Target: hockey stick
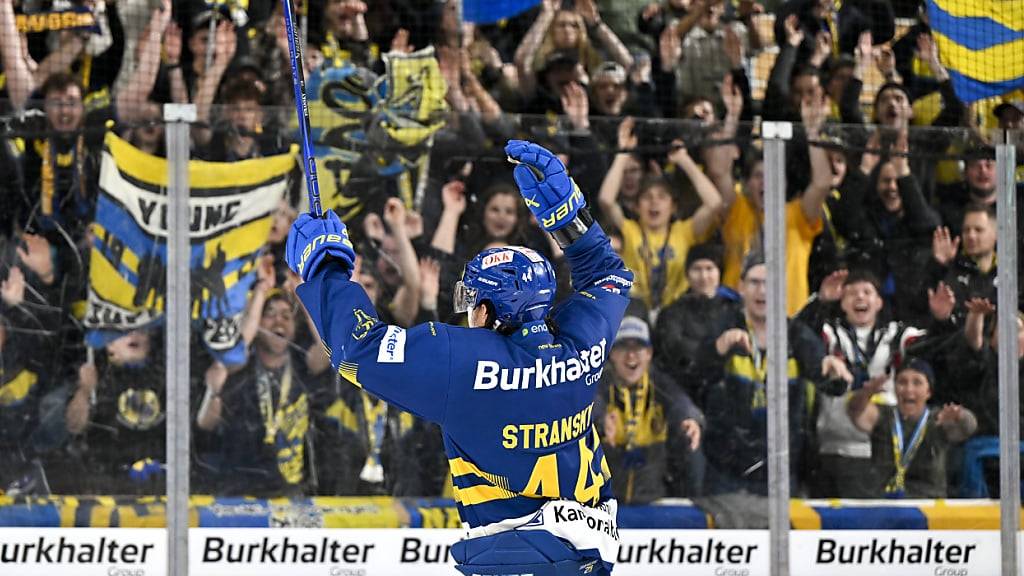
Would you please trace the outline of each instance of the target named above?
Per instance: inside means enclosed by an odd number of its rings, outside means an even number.
[[[288,41],[296,110],[298,119],[300,142],[306,173],[306,181],[309,204],[309,213],[315,218],[322,218],[323,214],[317,176],[317,172],[310,133],[310,120],[300,48],[299,30],[294,23],[294,17],[291,0],[281,0],[283,4],[283,11]]]

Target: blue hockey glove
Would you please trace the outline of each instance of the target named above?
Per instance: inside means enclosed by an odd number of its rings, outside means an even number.
[[[151,458],[147,458],[136,461],[129,470],[129,474],[131,479],[136,482],[143,482],[158,474],[163,473],[163,467],[161,463]]]
[[[313,275],[319,265],[330,255],[342,262],[350,273],[354,266],[355,254],[345,225],[332,210],[328,210],[322,219],[315,218],[308,214],[301,214],[292,225],[287,239],[285,253],[289,267],[306,281]]]
[[[510,140],[506,146],[505,151],[510,161],[516,164],[513,172],[514,178],[527,205],[545,231],[552,232],[563,227],[574,219],[579,209],[585,206],[585,200],[582,193],[566,172],[564,164],[550,151],[534,143],[520,140]]]

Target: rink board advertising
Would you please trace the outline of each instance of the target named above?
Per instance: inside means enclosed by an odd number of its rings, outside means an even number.
[[[428,529],[292,529],[197,528],[189,531],[189,575],[194,576],[280,576],[284,574],[327,576],[404,576],[456,574],[449,547],[460,537],[460,530]],[[799,530],[790,532],[792,576],[837,576],[884,572],[888,576],[1000,576],[999,533],[995,531],[819,531]],[[0,528],[0,574],[14,576],[166,576],[166,534],[163,529]],[[623,530],[616,575],[769,576],[768,531],[738,530]]]

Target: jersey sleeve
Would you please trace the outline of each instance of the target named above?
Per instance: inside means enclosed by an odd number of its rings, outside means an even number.
[[[375,309],[361,286],[349,280],[339,264],[327,263],[308,281],[299,286],[297,292],[313,320],[331,358],[331,365],[343,378],[395,406],[431,422],[443,423],[447,405],[450,374],[450,347],[448,329],[442,324],[430,322],[407,329],[379,322]]]
[[[575,292],[553,315],[561,335],[589,346],[596,335],[613,338],[629,300],[629,294],[633,281],[633,273],[627,269],[618,254],[613,250],[607,237],[596,222],[585,234],[563,251],[570,266],[572,285]]]

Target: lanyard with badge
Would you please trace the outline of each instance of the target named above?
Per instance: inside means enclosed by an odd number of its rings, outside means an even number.
[[[926,408],[916,425],[909,442],[904,447],[903,428],[898,409],[893,409],[893,416],[894,420],[892,433],[893,457],[896,471],[893,477],[886,486],[885,490],[888,497],[893,498],[902,498],[905,494],[905,485],[907,470],[921,445],[927,432],[930,409]]]
[[[651,309],[659,309],[667,278],[667,258],[668,246],[670,238],[671,228],[665,232],[665,239],[657,253],[657,265],[652,265],[653,254],[650,248],[646,231],[641,227],[642,244],[640,252],[647,273],[650,304]]]
[[[260,412],[264,421],[265,431],[264,443],[268,445],[274,445],[284,417],[284,406],[288,403],[293,377],[290,361],[285,367],[281,379],[281,387],[276,409],[275,409],[270,381],[273,376],[271,370],[263,370],[261,374],[257,379]]]
[[[371,483],[383,483],[384,475],[380,457],[386,420],[387,404],[379,400],[374,404],[369,395],[365,391],[362,395],[363,410],[366,423],[368,443],[368,453],[366,461],[360,475],[361,480]]]
[[[641,378],[639,387],[635,390],[636,404],[634,408],[634,390],[628,387],[623,387],[623,410],[625,419],[626,449],[631,451],[635,446],[638,427],[643,420],[649,404],[649,375],[645,372]]]
[[[751,409],[755,410],[766,409],[767,405],[766,392],[767,374],[766,355],[761,349],[754,330],[748,320],[746,328],[751,346],[750,356],[753,367],[753,383],[755,387],[754,393],[751,399]]]

